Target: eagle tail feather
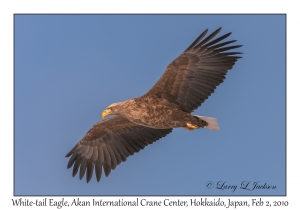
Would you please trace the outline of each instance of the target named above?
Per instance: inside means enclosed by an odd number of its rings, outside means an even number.
[[[206,121],[208,124],[208,125],[204,127],[212,130],[220,130],[219,126],[217,122],[217,119],[212,117],[203,116],[199,116],[195,115],[195,117],[197,117],[202,120]]]

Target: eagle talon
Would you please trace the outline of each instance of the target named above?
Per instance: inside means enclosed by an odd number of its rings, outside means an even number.
[[[190,123],[187,123],[186,125],[186,129],[189,130],[193,130],[197,128],[200,128],[198,127],[200,126],[196,125]]]
[[[190,131],[194,130],[194,128],[186,127],[182,127],[185,129]]]

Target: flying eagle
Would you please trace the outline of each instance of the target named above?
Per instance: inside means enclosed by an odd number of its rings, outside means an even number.
[[[79,177],[81,180],[86,172],[86,181],[89,182],[95,169],[96,178],[99,183],[103,168],[106,176],[122,162],[126,161],[127,157],[139,151],[149,144],[150,144],[172,132],[172,129],[182,127],[188,130],[193,130],[199,128],[208,128],[214,130],[219,130],[216,118],[193,115],[190,114],[201,105],[214,91],[218,85],[222,83],[225,78],[227,71],[231,69],[242,53],[229,51],[229,50],[241,47],[243,45],[227,46],[237,40],[221,42],[232,33],[228,33],[215,39],[212,39],[220,32],[221,27],[205,38],[208,30],[206,30],[178,57],[173,62],[169,64],[161,77],[156,83],[145,95],[122,102],[115,103],[108,106],[102,113],[102,119],[109,115],[116,115],[114,117],[97,122],[65,157],[70,157],[67,168],[73,167],[73,178],[80,168]]]

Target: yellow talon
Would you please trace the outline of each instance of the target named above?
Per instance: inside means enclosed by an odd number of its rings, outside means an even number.
[[[189,127],[185,127],[183,128],[190,131],[194,130],[194,129]]]
[[[187,128],[194,129],[198,128],[198,126],[193,124],[187,123],[186,126],[187,124]]]

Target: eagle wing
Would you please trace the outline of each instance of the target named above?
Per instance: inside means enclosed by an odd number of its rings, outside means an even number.
[[[97,122],[65,157],[70,157],[67,168],[73,167],[73,177],[76,175],[80,166],[80,178],[81,180],[86,171],[86,179],[88,183],[91,179],[94,168],[95,170],[97,180],[99,183],[101,176],[103,167],[106,176],[110,175],[111,169],[116,169],[116,166],[125,161],[128,156],[132,155],[136,152],[138,152],[146,146],[165,136],[170,133],[173,129],[154,129],[138,125],[120,116],[116,116],[111,118]]]
[[[198,108],[214,91],[216,87],[224,81],[227,71],[231,69],[237,60],[242,57],[237,56],[241,52],[228,52],[229,50],[241,47],[243,45],[227,46],[227,45],[236,41],[236,40],[221,42],[223,40],[228,37],[231,33],[228,33],[220,37],[212,40],[220,31],[221,27],[211,34],[205,38],[204,38],[208,30],[205,30],[182,54],[169,64],[164,73],[156,83],[143,97],[149,97],[159,99],[161,103],[178,108],[189,113]]]

